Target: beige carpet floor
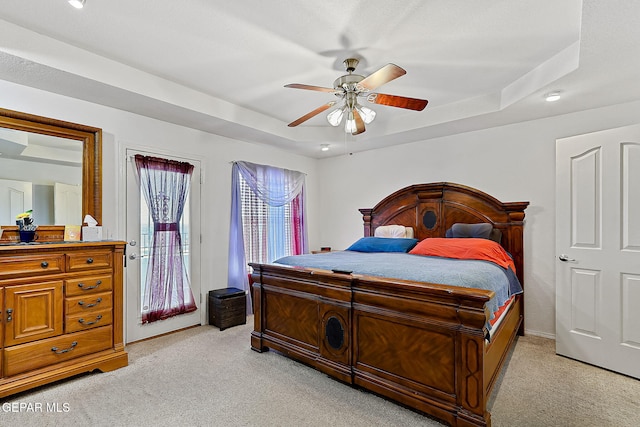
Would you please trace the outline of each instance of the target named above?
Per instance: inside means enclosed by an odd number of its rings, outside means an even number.
[[[338,426],[353,427],[392,426],[440,426],[438,422],[372,394],[340,383],[313,369],[273,352],[259,353],[250,350],[249,337],[252,321],[251,317],[248,324],[220,331],[207,325],[127,346],[130,360],[129,366],[112,372],[87,374],[0,400],[0,424],[4,426]],[[640,426],[640,381],[554,355],[554,340],[528,336],[519,338],[507,366],[497,384],[490,404],[493,426],[595,426],[599,427]]]

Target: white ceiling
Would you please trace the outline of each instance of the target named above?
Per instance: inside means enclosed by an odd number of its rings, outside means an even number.
[[[83,10],[72,9],[65,0],[0,0],[0,78],[246,141],[269,144],[312,157],[370,149],[631,101],[640,99],[640,3],[636,0],[365,0],[297,0],[216,2],[203,0],[108,0],[88,0]],[[354,137],[328,125],[325,112],[297,127],[289,128],[286,124],[335,98],[331,94],[282,87],[290,82],[329,87],[344,72],[343,59],[354,56],[362,59],[356,72],[365,76],[390,62],[405,68],[407,74],[379,88],[379,92],[430,100],[426,110],[419,112],[375,105],[378,116],[365,133]],[[558,89],[564,97],[556,103],[545,103],[542,95]],[[332,145],[329,154],[319,152],[320,143]]]
[[[13,159],[32,162],[55,164],[70,166],[81,168],[83,157],[83,145],[81,141],[47,135],[28,132],[5,128],[0,128],[0,160],[5,159]]]

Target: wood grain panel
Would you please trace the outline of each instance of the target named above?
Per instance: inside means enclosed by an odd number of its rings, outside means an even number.
[[[71,333],[88,329],[109,325],[112,323],[112,309],[102,309],[104,310],[94,311],[87,313],[77,314],[70,316],[66,316],[65,321],[65,333]]]
[[[71,253],[67,254],[68,260],[68,265],[67,270],[70,271],[111,268],[112,266],[112,255],[110,251],[96,250],[98,251],[89,251],[78,253]]]
[[[101,274],[103,275],[87,276],[83,276],[76,278],[66,280],[65,293],[66,296],[89,295],[111,290],[113,286],[111,274]]]
[[[11,376],[85,355],[112,347],[112,331],[110,325],[102,328],[71,334],[66,334],[61,336],[33,342],[17,346],[10,347],[4,350],[4,371],[6,376]]]
[[[110,309],[112,306],[112,292],[103,292],[103,293],[84,295],[68,298],[65,299],[65,314],[70,315],[82,313],[92,312],[105,309]]]
[[[54,254],[50,255],[44,254],[38,255],[24,255],[2,258],[0,258],[0,278],[16,277],[51,274],[56,273],[60,273],[64,271],[65,263],[64,255],[60,254]]]
[[[57,281],[37,282],[33,284],[9,287],[5,288],[5,337],[4,346],[9,346],[63,334],[63,280]]]
[[[355,358],[355,364],[356,368],[369,371],[386,378],[395,377],[394,381],[402,383],[412,382],[414,387],[422,388],[426,386],[451,394],[455,393],[455,341],[453,335],[401,323],[396,319],[374,317],[362,315],[357,315],[357,346]]]
[[[265,331],[270,334],[276,334],[298,342],[306,344],[315,349],[319,349],[319,344],[318,340],[319,334],[318,302],[315,300],[286,294],[277,292],[264,291],[265,305],[267,308],[264,327]]]

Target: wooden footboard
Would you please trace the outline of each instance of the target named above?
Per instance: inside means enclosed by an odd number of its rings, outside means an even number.
[[[519,304],[514,304],[489,345],[485,342],[486,303],[494,294],[490,291],[385,279],[282,266],[253,264],[255,329],[251,338],[252,348],[257,351],[273,349],[316,368],[341,381],[361,387],[433,416],[455,426],[489,426],[491,419],[486,407],[490,392],[521,321]]]
[[[351,361],[351,276],[333,274],[269,265],[253,265],[254,330],[251,337],[252,349],[261,352],[267,349],[272,349],[305,363],[335,378],[348,383],[352,383]],[[331,335],[331,339],[327,338],[328,331]]]

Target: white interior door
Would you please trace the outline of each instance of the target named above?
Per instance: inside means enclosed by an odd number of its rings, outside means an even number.
[[[149,228],[148,211],[141,190],[133,156],[139,154],[165,158],[172,158],[166,155],[127,149],[126,154],[126,233],[127,237],[126,300],[126,335],[125,339],[127,343],[144,339],[192,326],[201,324],[205,311],[202,306],[200,268],[200,174],[200,165],[198,161],[173,158],[174,160],[187,161],[195,166],[192,177],[188,204],[185,208],[183,216],[184,229],[181,226],[183,244],[191,288],[198,310],[159,321],[145,324],[141,324],[142,286],[146,277],[146,269],[149,258],[149,247],[153,225]]]
[[[57,225],[80,225],[83,223],[82,200],[82,187],[79,185],[72,185],[56,182],[54,185],[54,223]]]
[[[556,147],[556,252],[556,350],[559,354],[635,377],[640,379],[640,269],[640,125],[560,139]]]
[[[32,208],[32,183],[30,182],[0,179],[0,224],[15,225],[16,215],[24,212]]]

